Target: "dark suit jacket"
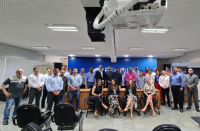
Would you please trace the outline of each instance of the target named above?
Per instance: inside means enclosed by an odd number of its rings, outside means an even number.
[[[105,80],[107,80],[107,74],[106,74],[104,70],[103,72],[103,79],[100,72],[101,71],[97,71],[95,75],[96,82],[98,79],[104,80],[104,84],[105,84]]]
[[[135,97],[137,93],[136,91],[136,87],[135,84],[132,88],[132,93]],[[128,86],[126,86],[126,95],[129,95],[129,91],[130,87]]]
[[[122,80],[122,75],[119,73],[114,72],[112,75],[112,79],[115,79],[117,85],[120,86],[121,86]]]

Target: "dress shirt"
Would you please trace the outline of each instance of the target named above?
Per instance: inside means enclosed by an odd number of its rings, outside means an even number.
[[[85,79],[86,75],[85,73],[83,74],[79,73],[79,75],[80,75],[82,79],[82,83],[85,83]]]
[[[155,76],[155,83],[159,83],[159,80],[160,76]]]
[[[146,84],[146,79],[143,75],[142,77],[140,76],[138,77],[136,77],[136,87],[141,88],[139,89],[143,89],[145,84]]]
[[[149,73],[147,72],[143,72],[143,76],[147,76],[145,75]]]
[[[96,72],[90,73],[92,72],[88,72],[86,75],[85,80],[84,79],[85,83],[86,86],[88,82],[95,82],[95,77],[94,79],[95,73]]]
[[[143,91],[147,96],[149,94],[154,95],[155,93],[155,88],[154,84],[150,84],[152,85],[150,86],[147,84],[145,84]]]
[[[162,76],[164,75],[160,76],[159,81],[159,85],[162,87],[167,87],[168,89],[169,85],[169,76],[165,75],[167,76]]]
[[[112,73],[114,72],[110,71],[110,72],[108,71],[106,72],[108,81],[111,81],[112,77]]]
[[[47,79],[46,88],[48,92],[57,91],[63,90],[63,81],[61,77],[59,76],[53,76]]]
[[[103,71],[99,71],[101,75],[102,79],[103,77]]]
[[[185,75],[182,71],[180,74],[181,74],[183,78],[184,80]]]
[[[153,74],[146,74],[146,76],[145,77],[150,79],[150,82],[153,84],[155,82],[155,78]]]
[[[184,81],[183,77],[180,73],[176,72],[178,73],[173,74],[175,73],[170,74],[170,85],[179,86],[184,87]]]
[[[156,74],[155,72],[154,72],[152,72],[152,76],[153,74],[155,78]]]
[[[44,85],[46,85],[47,79],[53,76],[53,74],[49,75],[48,73],[44,75],[44,79],[45,81]]]
[[[127,71],[125,75],[126,85],[130,84],[126,81],[132,80],[135,81],[136,81],[136,76],[134,72],[130,73],[128,72]],[[133,84],[134,86],[134,83]]]
[[[140,73],[138,69],[136,73],[136,70],[132,71],[136,74],[136,77],[139,77],[140,75]]]
[[[64,76],[67,77],[68,80],[70,76],[70,73],[67,71],[66,70]]]
[[[122,81],[121,86],[125,86],[126,85],[125,78],[125,73],[120,75],[122,75]]]
[[[81,86],[82,82],[82,80],[81,76],[77,74],[76,77],[74,74],[70,76],[68,80],[68,86],[70,86],[71,84],[71,86],[76,88],[77,86]],[[77,88],[77,90],[80,90],[80,88]],[[72,91],[71,87],[70,90]]]
[[[39,73],[37,76],[35,74],[31,74],[28,78],[28,83],[29,87],[36,88],[38,86],[43,86],[44,84],[44,75]]]

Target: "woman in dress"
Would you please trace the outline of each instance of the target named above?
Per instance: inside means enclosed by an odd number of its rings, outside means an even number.
[[[159,84],[160,72],[159,70],[158,70],[156,71],[155,80],[155,88],[159,90],[160,90],[160,96],[162,102],[163,100],[161,87]]]
[[[88,96],[90,96],[89,100],[92,102],[95,102],[95,114],[94,112],[95,117],[99,116],[97,115],[97,111],[101,105],[102,106],[104,107],[106,111],[108,111],[108,107],[104,104],[103,103],[102,99],[99,97],[103,95],[103,91],[102,82],[99,78],[97,81],[97,82],[93,87],[91,92],[89,93],[92,93]]]
[[[133,113],[132,115],[133,109],[133,105],[136,109],[137,107],[137,102],[136,91],[136,87],[137,86],[133,85],[133,80],[129,80],[129,84],[130,85],[126,86],[126,91],[127,101],[126,105],[127,104],[124,110],[125,113],[128,109],[128,107],[130,107],[131,117],[129,118],[133,119]]]
[[[143,107],[142,112],[144,112],[148,109],[147,108],[149,104],[152,110],[152,116],[155,117],[155,114],[153,104],[154,99],[155,101],[155,95],[154,97],[155,91],[155,87],[153,83],[152,85],[149,78],[146,78],[147,82],[147,84],[145,84],[143,91],[146,96],[146,104],[144,108]]]
[[[109,113],[111,116],[112,119],[114,117],[113,113],[114,115],[114,111],[116,107],[117,108],[121,111],[119,112],[123,112],[123,111],[120,106],[119,104],[119,100],[118,100],[120,93],[119,86],[116,85],[116,82],[114,78],[113,80],[112,78],[111,83],[108,88],[108,94],[109,108]]]

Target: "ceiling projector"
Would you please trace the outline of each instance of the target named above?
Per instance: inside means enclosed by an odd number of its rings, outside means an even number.
[[[127,29],[144,28],[155,27],[161,19],[165,12],[167,8],[167,0],[104,0],[103,6],[100,12],[95,19],[93,25],[94,29],[103,29],[106,25],[111,24],[114,29]],[[102,23],[100,20],[103,17]]]

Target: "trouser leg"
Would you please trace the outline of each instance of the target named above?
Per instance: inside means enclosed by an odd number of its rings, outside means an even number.
[[[45,102],[47,95],[48,92],[47,91],[46,86],[44,86],[43,91],[43,93],[41,105],[42,108],[45,108]]]
[[[176,87],[171,86],[173,87],[171,88],[172,90],[173,99],[174,103],[174,107],[177,108],[177,94]]]
[[[54,100],[54,94],[50,92],[48,92],[47,99],[48,107],[47,105],[47,110],[51,111]]]
[[[191,102],[192,97],[192,93],[187,87],[186,92],[188,99],[188,107],[191,107],[192,105],[192,100]]]
[[[32,104],[34,100],[35,94],[35,90],[37,89],[30,88],[29,99],[28,104]]]
[[[42,91],[37,90],[35,96],[36,100],[35,98],[35,105],[39,108],[40,103],[40,99]]]
[[[180,90],[181,87],[177,88],[177,95],[179,104],[179,108],[182,109],[183,109],[183,98],[182,100],[183,96],[183,92],[181,91]]]
[[[195,106],[196,109],[199,109],[198,94],[198,89],[195,87],[192,92],[193,92],[193,95]]]
[[[79,108],[79,100],[80,94],[80,90],[78,90],[76,91],[75,92],[76,97],[75,95],[76,98],[76,110],[80,109]]]
[[[13,118],[16,114],[17,110],[20,105],[22,98],[23,97],[18,97],[20,98],[15,98],[15,107],[13,113]]]
[[[166,89],[161,88],[162,92],[163,102],[164,105],[165,103],[165,97]]]
[[[15,101],[15,99],[13,98],[7,98],[6,100],[6,104],[4,112],[4,120],[8,120],[10,115],[10,110]]]
[[[169,93],[169,89],[168,87],[165,91],[165,93],[167,97],[168,105],[170,105],[170,100]]]

